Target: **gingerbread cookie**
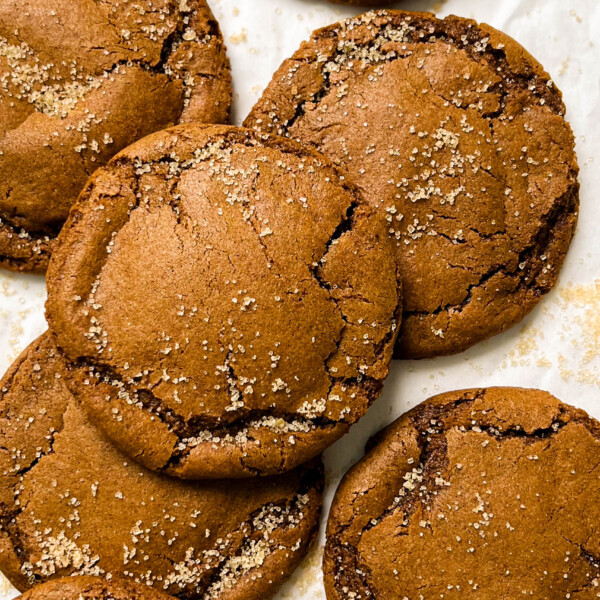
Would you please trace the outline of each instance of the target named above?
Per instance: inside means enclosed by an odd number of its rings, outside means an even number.
[[[185,482],[148,471],[121,454],[90,422],[65,385],[66,370],[48,334],[29,346],[0,383],[0,569],[21,592],[33,585],[69,575],[101,576],[108,579],[119,578],[188,600],[232,599],[259,600],[270,596],[289,575],[302,558],[318,527],[323,479],[321,462],[312,462],[282,477],[231,481]]]
[[[431,14],[390,11],[369,12],[318,31],[278,71],[244,124],[260,132],[281,134],[316,147],[336,163],[360,189],[373,206],[386,216],[401,268],[404,299],[403,323],[394,354],[400,358],[420,358],[455,353],[506,329],[521,320],[555,284],[576,225],[578,206],[578,173],[573,136],[565,118],[561,94],[539,63],[514,40],[486,25],[453,16],[440,20]]]
[[[16,270],[45,271],[56,236],[90,174],[124,147],[147,134],[181,122],[227,123],[231,98],[229,64],[220,30],[205,0],[104,0],[98,3],[87,0],[0,0],[0,265]]]
[[[70,363],[73,390],[96,423],[128,454],[151,469],[185,478],[234,477],[283,472],[321,453],[359,419],[378,395],[389,368],[400,313],[396,265],[384,222],[323,156],[281,137],[264,140],[248,130],[229,127],[184,126],[152,135],[127,149],[91,179],[62,233],[48,273],[47,317],[58,345]]]
[[[375,437],[366,456],[348,472],[337,491],[329,517],[324,572],[328,600],[420,598],[462,599],[471,596],[479,600],[531,598],[597,598],[600,575],[600,424],[584,412],[564,404],[546,392],[513,388],[491,388],[445,393],[420,404]]]
[[[17,600],[169,600],[170,596],[165,595],[147,587],[134,584],[121,580],[105,580],[101,578],[85,576],[58,579],[34,587],[17,598]]]

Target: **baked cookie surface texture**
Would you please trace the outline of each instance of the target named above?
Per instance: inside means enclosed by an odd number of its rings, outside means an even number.
[[[84,412],[65,386],[66,369],[48,334],[31,344],[0,382],[0,569],[21,592],[49,580],[71,575],[123,579],[151,590],[189,600],[259,600],[270,597],[302,559],[318,527],[323,480],[322,467],[317,460],[281,477],[227,481],[185,482],[143,469],[118,451],[87,419]]]
[[[578,205],[577,167],[573,136],[565,118],[561,94],[537,61],[514,40],[488,26],[453,16],[440,20],[430,14],[380,10],[367,13],[320,30],[282,65],[244,123],[259,132],[277,133],[313,146],[333,160],[386,218],[401,268],[404,300],[404,317],[394,356],[401,358],[423,358],[455,353],[500,332],[522,319],[556,282],[576,224]]]
[[[149,133],[183,122],[227,123],[232,94],[229,65],[219,27],[205,0],[0,0],[0,265],[16,270],[44,272],[58,233],[90,174],[124,147]]]
[[[364,458],[348,472],[337,490],[329,517],[324,572],[328,600],[420,598],[462,599],[471,595],[479,600],[533,598],[597,598],[600,573],[600,424],[584,412],[562,403],[544,391],[513,388],[488,388],[442,394],[420,404],[378,434]]]
[[[183,478],[240,477],[283,472],[317,455],[346,432],[378,396],[389,367],[400,314],[396,264],[384,221],[338,173],[322,155],[281,137],[263,141],[252,131],[230,127],[184,126],[150,136],[125,150],[91,179],[65,227],[49,269],[47,315],[58,346],[70,362],[72,389],[92,418],[125,453],[150,468]]]

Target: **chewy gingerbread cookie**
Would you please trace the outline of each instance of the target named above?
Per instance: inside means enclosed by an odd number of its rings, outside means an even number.
[[[45,271],[57,234],[90,174],[124,147],[147,134],[181,122],[198,121],[212,123],[227,122],[231,98],[229,64],[220,30],[205,0],[102,0],[0,0],[0,265],[16,270]]]
[[[58,346],[70,362],[70,385],[93,419],[123,451],[150,468],[183,478],[234,477],[283,472],[317,455],[346,432],[378,396],[389,367],[400,312],[396,266],[385,223],[322,155],[283,138],[260,140],[257,133],[231,127],[182,126],[150,136],[125,150],[92,177],[66,224],[49,269],[47,315]]]
[[[122,580],[110,580],[89,576],[61,578],[39,585],[19,596],[16,600],[169,600],[170,596],[165,595],[145,586],[135,584]]]
[[[270,597],[300,562],[318,527],[323,476],[321,462],[312,462],[282,477],[229,481],[184,482],[146,470],[119,452],[87,419],[84,412],[65,386],[66,370],[48,335],[44,335],[31,345],[15,363],[0,384],[0,569],[21,592],[37,584],[69,575],[119,578],[187,600],[260,600]]]
[[[464,599],[471,596],[479,600],[531,598],[597,598],[600,575],[600,424],[584,412],[564,404],[546,392],[514,388],[491,388],[445,393],[420,404],[372,439],[367,455],[347,473],[337,491],[329,517],[324,572],[328,600],[422,598]]]
[[[575,228],[578,208],[578,173],[573,136],[565,118],[561,94],[539,63],[514,40],[486,25],[453,16],[440,20],[431,14],[390,11],[370,12],[317,31],[290,59],[285,61],[244,123],[259,132],[280,134],[314,146],[334,161],[361,190],[367,200],[385,216],[401,267],[404,301],[403,323],[394,354],[400,358],[422,358],[458,352],[507,328],[522,319],[555,284]]]

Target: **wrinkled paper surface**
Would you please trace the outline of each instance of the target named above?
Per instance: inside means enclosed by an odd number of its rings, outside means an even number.
[[[484,21],[514,37],[541,62],[563,92],[570,122],[575,132],[581,175],[581,210],[578,231],[561,275],[560,283],[520,325],[457,356],[417,362],[394,362],[384,393],[363,420],[325,454],[327,481],[325,514],[340,476],[361,456],[367,438],[412,406],[436,393],[468,387],[496,385],[536,387],[550,391],[564,401],[584,409],[600,419],[600,201],[597,190],[600,184],[600,122],[600,41],[595,38],[600,29],[600,2],[596,0],[499,0],[492,2],[477,0],[407,0],[394,6],[401,9],[436,11],[441,17],[451,13]],[[224,32],[232,62],[234,81],[234,123],[241,123],[278,66],[316,28],[358,13],[362,9],[332,5],[323,0],[209,0]],[[0,272],[0,372],[4,372],[27,344],[45,330],[44,311],[45,289],[43,277]],[[324,537],[324,523],[318,540],[307,559],[277,596],[278,600],[324,600],[320,567]],[[13,599],[18,593],[0,575],[0,600]]]

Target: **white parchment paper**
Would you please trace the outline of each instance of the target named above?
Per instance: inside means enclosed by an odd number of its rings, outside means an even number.
[[[595,162],[600,160],[600,41],[595,37],[600,30],[600,0],[407,0],[397,3],[396,8],[436,11],[441,17],[451,13],[489,23],[522,43],[545,67],[564,94],[569,119],[576,135],[578,157],[581,168],[581,209],[579,227],[556,290],[549,294],[521,325],[458,356],[417,362],[394,362],[383,395],[359,424],[325,454],[327,485],[324,515],[340,477],[362,454],[366,438],[411,407],[435,393],[474,386],[507,385],[542,388],[600,418],[600,205],[600,173]],[[232,62],[235,92],[234,121],[239,125],[279,65],[316,28],[361,11],[357,8],[332,5],[323,0],[209,0],[224,32]],[[45,289],[43,277],[0,272],[0,372],[4,372],[28,343],[45,330],[44,311]],[[320,571],[324,531],[322,526],[320,539],[300,568],[277,596],[278,600],[325,599]],[[0,600],[14,598],[18,593],[0,575]]]

